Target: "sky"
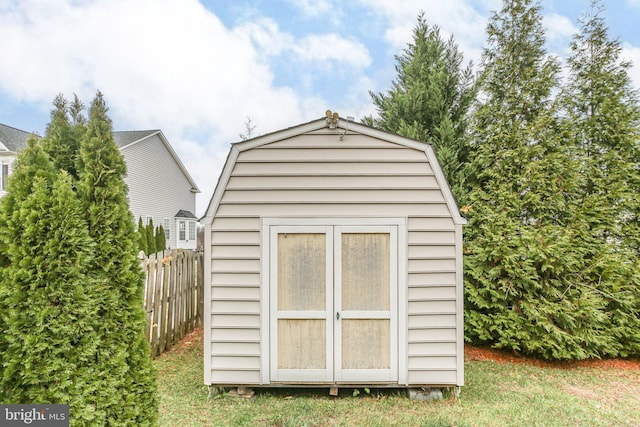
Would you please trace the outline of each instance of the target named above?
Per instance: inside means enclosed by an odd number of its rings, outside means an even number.
[[[196,215],[202,215],[210,199],[231,144],[244,136],[250,119],[253,137],[323,117],[327,109],[358,119],[376,113],[369,92],[387,92],[396,76],[395,58],[408,44],[419,13],[423,10],[428,24],[440,26],[442,37],[453,35],[466,61],[479,65],[486,38],[485,29],[492,12],[500,9],[502,0],[191,0],[0,0],[0,123],[43,135],[50,116],[53,98],[60,93],[71,99],[75,93],[87,105],[99,90],[104,94],[115,130],[161,129],[202,191],[197,197]],[[623,46],[623,58],[637,64],[630,73],[636,88],[640,88],[640,0],[605,0],[604,16],[612,38],[618,38]],[[579,30],[578,18],[590,9],[590,0],[541,0],[548,52],[566,59],[571,36]]]

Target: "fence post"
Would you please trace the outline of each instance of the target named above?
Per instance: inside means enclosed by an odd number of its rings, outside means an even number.
[[[151,329],[151,339],[152,353],[155,358],[160,352],[160,330],[159,326],[161,325],[161,299],[163,283],[163,259],[157,259],[156,257],[155,262],[156,266],[155,270],[154,291],[154,302],[153,315]]]
[[[145,274],[144,301],[144,307],[146,315],[146,325],[145,334],[147,341],[151,342],[151,337],[153,326],[153,308],[154,284],[156,262],[152,257],[145,258],[142,252],[141,253],[143,266]]]

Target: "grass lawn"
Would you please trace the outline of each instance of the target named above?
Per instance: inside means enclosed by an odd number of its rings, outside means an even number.
[[[466,381],[458,401],[423,402],[410,400],[399,390],[366,393],[362,390],[354,398],[352,390],[342,390],[338,398],[328,397],[328,389],[309,390],[301,389],[256,389],[256,399],[249,400],[223,395],[208,398],[207,388],[202,383],[202,333],[198,330],[169,352],[156,360],[160,394],[160,426],[488,426],[640,426],[640,361],[606,361],[598,363],[548,364],[514,358],[501,353],[469,348],[465,361]]]

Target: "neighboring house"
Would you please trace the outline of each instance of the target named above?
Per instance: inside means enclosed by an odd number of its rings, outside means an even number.
[[[196,249],[197,238],[197,219],[194,214],[196,205],[196,195],[200,190],[173,149],[164,135],[160,130],[148,130],[146,131],[119,131],[113,132],[114,139],[125,159],[127,166],[127,176],[125,180],[129,188],[129,205],[137,224],[138,218],[142,217],[146,224],[152,219],[155,226],[164,226],[168,249],[177,248]]]
[[[0,198],[6,193],[6,185],[8,176],[12,173],[13,164],[17,156],[17,152],[22,148],[25,147],[28,139],[32,134],[6,125],[0,124]]]
[[[137,224],[141,216],[146,224],[153,219],[154,226],[164,226],[168,249],[179,248],[196,249],[197,219],[194,214],[195,210],[195,197],[200,190],[163,134],[159,129],[145,131],[113,131],[114,139],[124,157],[127,167],[127,174],[125,181],[129,189],[128,196],[131,211]],[[13,162],[31,134],[5,125],[0,124],[0,161],[2,165],[2,179],[0,189],[0,197],[4,194],[6,178],[11,174]]]
[[[204,382],[208,385],[237,386],[411,387],[456,386],[464,385],[463,282],[462,218],[431,145],[332,116],[234,144],[202,221],[205,226]]]

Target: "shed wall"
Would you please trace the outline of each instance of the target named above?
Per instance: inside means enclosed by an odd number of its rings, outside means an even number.
[[[407,217],[407,332],[407,379],[409,384],[462,384],[456,373],[463,355],[458,352],[461,333],[457,307],[461,307],[456,288],[456,255],[460,250],[453,219],[425,152],[359,134],[349,134],[341,142],[335,132],[318,131],[240,152],[210,228],[211,320],[209,354],[210,375],[205,380],[212,384],[260,384],[260,315],[261,217]]]

